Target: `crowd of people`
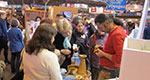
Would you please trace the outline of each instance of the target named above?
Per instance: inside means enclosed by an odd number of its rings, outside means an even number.
[[[72,21],[68,19],[62,14],[56,14],[56,22],[54,23],[49,19],[42,19],[41,17],[37,16],[35,20],[39,22],[39,23],[36,29],[33,33],[30,40],[26,41],[23,41],[24,36],[21,29],[19,28],[20,24],[19,20],[16,18],[12,19],[10,24],[11,28],[7,29],[6,15],[6,11],[0,11],[0,53],[4,47],[4,54],[5,58],[4,62],[0,62],[4,67],[2,68],[4,72],[5,64],[11,64],[11,73],[18,73],[20,65],[21,63],[24,73],[24,80],[63,80],[60,72],[60,68],[64,68],[67,70],[67,65],[73,64],[71,59],[76,51],[80,54],[84,54],[87,55],[86,62],[86,68],[91,71],[92,75],[92,80],[102,80],[119,77],[120,66],[123,48],[124,41],[127,36],[130,38],[136,38],[137,36],[139,23],[135,22],[133,23],[129,22],[126,24],[122,21],[117,18],[113,17],[113,15],[101,13],[94,18],[88,19],[90,18],[82,18],[78,16],[74,17]],[[150,25],[144,30],[144,39],[150,39]],[[11,55],[11,61],[8,60],[8,48],[10,49]],[[73,44],[77,44],[77,48],[73,48]],[[1,77],[1,65],[0,67],[0,79]],[[20,57],[22,59],[20,62]]]

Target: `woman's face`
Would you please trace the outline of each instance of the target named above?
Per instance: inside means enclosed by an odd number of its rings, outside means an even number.
[[[7,15],[6,17],[6,14],[2,14],[1,17],[2,19],[6,19]]]
[[[37,22],[40,22],[42,20],[39,18],[37,18]]]
[[[71,33],[71,31],[65,31],[61,34],[66,37],[70,37]]]
[[[77,24],[79,25],[76,26],[76,28],[78,32],[82,32],[84,28],[84,26],[81,22]]]

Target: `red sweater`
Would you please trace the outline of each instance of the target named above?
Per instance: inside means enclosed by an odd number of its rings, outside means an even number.
[[[112,55],[112,61],[108,60],[107,58],[103,57],[100,58],[100,65],[104,67],[106,67],[111,69],[120,68],[121,59],[122,55],[123,48],[124,40],[126,36],[126,34],[121,26],[118,27],[111,32],[109,34],[105,42],[103,50],[105,52]]]

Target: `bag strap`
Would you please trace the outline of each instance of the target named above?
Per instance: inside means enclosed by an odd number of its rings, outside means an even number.
[[[96,38],[96,34],[94,34],[94,37],[92,47],[95,45]],[[92,54],[93,53],[93,49],[94,48],[90,49],[90,53]]]
[[[95,33],[93,41],[93,45],[95,45],[96,38],[96,34]]]

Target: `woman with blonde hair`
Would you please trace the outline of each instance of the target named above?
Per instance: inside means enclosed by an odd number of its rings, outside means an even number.
[[[73,53],[72,44],[73,43],[75,42],[72,40],[72,37],[75,35],[72,35],[72,28],[71,24],[67,19],[63,18],[64,19],[60,19],[56,21],[57,28],[57,32],[58,31],[56,36],[55,37],[55,42],[54,43],[56,47],[56,49],[59,49],[61,53],[62,56],[64,56],[63,60],[60,59],[61,63],[60,61],[61,68],[66,68],[67,70],[67,66],[71,64],[71,57]]]

